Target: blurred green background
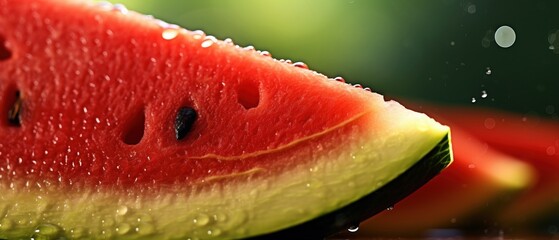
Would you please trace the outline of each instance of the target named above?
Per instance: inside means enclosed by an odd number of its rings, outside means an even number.
[[[209,35],[222,39],[229,37],[241,46],[254,45],[257,49],[270,51],[275,58],[283,58],[306,62],[310,67],[331,77],[342,76],[349,82],[362,84],[390,98],[404,98],[450,104],[489,106],[529,114],[559,119],[559,40],[556,35],[559,25],[559,1],[486,1],[440,0],[418,1],[406,0],[178,0],[119,0],[112,3],[122,3],[130,9],[176,24],[191,30],[202,29]],[[512,26],[516,34],[516,41],[510,48],[503,48],[496,44],[494,37],[495,30],[504,25]]]

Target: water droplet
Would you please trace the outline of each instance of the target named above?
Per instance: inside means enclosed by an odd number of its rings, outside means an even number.
[[[492,74],[492,70],[488,67],[486,69],[486,73],[485,71],[486,75],[491,75]]]
[[[487,118],[486,120],[485,118],[484,124],[485,128],[490,129],[491,129],[495,128],[496,124],[496,121],[492,118]]]
[[[455,42],[453,41],[451,41],[450,44],[451,46],[455,46]]]
[[[203,48],[207,48],[211,46],[218,41],[217,40],[215,37],[211,36],[207,36],[201,44],[202,49]]]
[[[477,167],[476,166],[475,164],[469,164],[468,167],[469,169],[473,169]]]
[[[509,26],[502,26],[497,29],[495,33],[494,38],[496,42],[500,47],[505,48],[511,47],[514,43],[516,39],[516,35],[514,30]]]
[[[300,68],[307,69],[308,69],[308,67],[305,63],[301,62],[296,62],[292,64],[294,65],[293,66]]]
[[[61,232],[61,228],[56,225],[50,224],[41,224],[35,228],[34,233],[32,238],[35,239],[56,239]]]
[[[129,211],[127,210],[129,210],[127,206],[123,205],[124,206],[119,206],[116,211],[117,215],[123,216],[124,215]]]
[[[127,14],[129,12],[127,8],[122,4],[114,4],[113,6],[113,10],[117,11],[123,14]]]
[[[178,29],[174,28],[170,28],[163,30],[162,34],[162,38],[166,40],[171,40],[177,37],[179,33]]]
[[[243,48],[246,50],[249,51],[255,51],[256,50],[254,46],[250,45]]]
[[[394,206],[389,206],[389,207],[385,209],[388,211],[390,211],[394,209]]]
[[[137,232],[141,235],[146,235],[153,234],[155,232],[155,228],[152,224],[142,223],[136,228],[136,232]]]
[[[118,234],[123,235],[129,232],[131,227],[130,226],[130,225],[126,223],[122,223],[117,227],[115,228],[117,229],[115,229]]]
[[[105,1],[101,1],[99,2],[95,5],[103,10],[109,11],[113,9],[113,4],[109,2]]]
[[[234,45],[234,43],[232,39],[231,38],[227,38],[223,40],[224,43],[228,45]]]
[[[214,221],[219,222],[223,222],[227,221],[227,215],[226,215],[222,213],[217,213],[219,214],[214,214],[213,217]]]
[[[337,76],[339,77],[336,77],[333,79],[339,82],[345,83],[345,79],[343,77]]]
[[[205,31],[204,33],[202,30],[196,30],[192,32],[193,36],[193,38],[198,40],[206,37]]]
[[[484,90],[483,89],[481,96],[481,98],[486,98],[488,95],[486,91]]]
[[[549,146],[548,148],[547,146],[546,153],[546,154],[551,156],[556,154],[556,148],[553,146]]]
[[[348,231],[353,233],[358,231],[359,230],[359,226],[357,225],[353,225],[355,226],[350,226],[348,229]]]
[[[70,238],[77,239],[85,237],[87,233],[87,230],[84,228],[80,227],[77,227],[70,229],[69,234],[70,232],[69,236]]]
[[[0,222],[0,230],[4,230],[5,231],[9,230],[14,226],[13,222],[9,219],[5,218],[7,219],[2,219]]]
[[[207,234],[211,236],[219,236],[221,234],[221,230],[216,228],[212,229],[211,229],[207,231]]]
[[[475,97],[474,99],[473,97],[471,100],[472,103],[475,103],[476,101]]]
[[[271,53],[267,51],[262,51],[259,53],[263,56],[270,57],[272,57]]]
[[[198,226],[203,226],[207,225],[210,221],[210,219],[208,215],[204,214],[200,214],[195,218],[193,220],[194,224]]]
[[[476,7],[476,5],[474,4],[469,3],[466,9],[466,11],[470,14],[475,14],[477,10]]]

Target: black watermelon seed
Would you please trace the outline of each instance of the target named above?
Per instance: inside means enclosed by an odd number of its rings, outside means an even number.
[[[175,120],[175,129],[176,139],[179,140],[183,139],[190,131],[191,130],[193,125],[197,118],[197,114],[195,110],[193,108],[189,107],[183,107],[178,110]]]
[[[9,124],[16,126],[20,126],[20,116],[22,101],[21,102],[20,92],[18,91],[15,93],[16,97],[14,103],[8,112],[8,120]]]

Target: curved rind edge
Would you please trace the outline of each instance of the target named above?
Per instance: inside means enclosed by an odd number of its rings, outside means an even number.
[[[416,163],[396,178],[377,190],[342,208],[301,224],[276,232],[248,238],[253,240],[262,239],[320,239],[347,229],[392,206],[399,201],[415,191],[425,184],[437,175],[453,162],[450,131],[437,145]]]

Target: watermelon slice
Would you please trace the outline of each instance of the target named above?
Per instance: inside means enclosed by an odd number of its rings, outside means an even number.
[[[75,1],[0,0],[0,112],[4,114],[0,121],[0,238],[81,238],[234,239],[250,237],[301,238],[322,237],[354,225],[389,206],[415,190],[437,174],[451,162],[449,129],[423,114],[413,112],[392,101],[386,102],[380,95],[330,79],[307,69],[305,64],[274,60],[268,53],[236,46],[230,41],[220,41],[199,31],[190,31],[129,11],[121,5]]]
[[[496,221],[500,224],[517,228],[524,227],[535,224],[540,219],[555,215],[558,206],[556,197],[559,193],[559,181],[556,176],[559,169],[559,125],[557,121],[531,116],[525,116],[492,109],[465,107],[438,107],[428,111],[441,116],[451,121],[453,125],[459,126],[478,138],[488,143],[492,147],[524,160],[536,170],[537,178],[533,186],[508,206],[496,217]]]

